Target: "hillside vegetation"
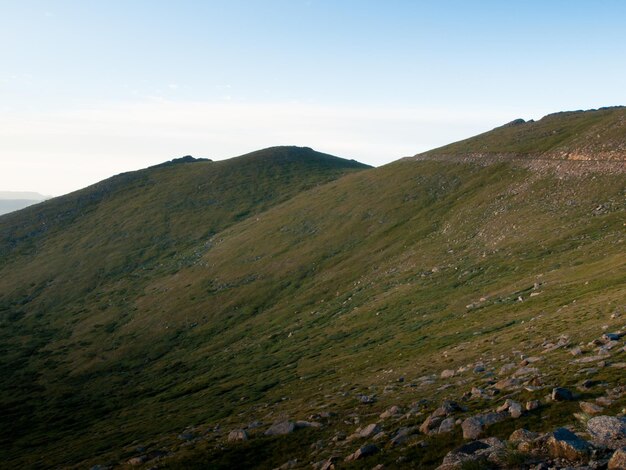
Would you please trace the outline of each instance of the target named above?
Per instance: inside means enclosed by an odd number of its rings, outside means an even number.
[[[63,466],[117,463],[164,448],[162,464],[173,468],[273,468],[296,458],[301,466],[351,452],[356,445],[337,437],[371,422],[390,405],[418,411],[403,418],[401,426],[418,426],[442,398],[458,399],[473,387],[491,387],[492,373],[524,356],[541,354],[539,383],[573,387],[584,377],[566,349],[623,326],[626,297],[625,217],[626,179],[623,171],[561,175],[501,162],[485,166],[468,162],[406,159],[376,169],[304,150],[278,148],[222,162],[181,163],[118,176],[83,191],[0,218],[0,297],[2,372],[0,403],[3,409],[2,458],[12,466]],[[425,437],[419,446],[403,447],[390,443],[364,466],[435,468],[449,449],[463,441],[458,429],[444,438]],[[502,128],[437,152],[510,152],[512,139],[526,139],[528,153],[553,151],[557,144],[543,141],[543,121]],[[626,142],[626,128],[613,129],[616,110],[593,112],[581,119],[565,113],[544,118],[570,137],[559,142],[560,148],[577,148],[583,120],[599,132],[603,116],[613,151]],[[572,407],[549,406],[521,418],[540,431],[571,419]],[[283,420],[319,419],[329,417],[322,428],[311,427],[285,437],[262,436],[270,424]],[[227,443],[229,430],[245,427],[252,438],[246,443]],[[619,368],[598,369],[596,379],[619,384]],[[516,390],[517,399],[541,399],[547,390],[533,388]],[[495,396],[465,403],[468,414],[485,408]],[[563,346],[541,352],[546,344],[558,343],[562,334],[568,337]],[[510,434],[512,425],[504,423],[493,432]],[[615,361],[625,360],[626,352],[616,348]],[[478,365],[491,375],[471,374]],[[360,469],[361,460],[340,464]],[[395,423],[382,426],[391,437]],[[510,130],[530,126],[522,135]]]

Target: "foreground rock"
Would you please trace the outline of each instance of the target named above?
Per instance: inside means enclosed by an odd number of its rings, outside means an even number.
[[[503,442],[495,438],[489,438],[481,440],[470,442],[459,447],[448,453],[444,458],[442,463],[436,470],[460,470],[464,468],[493,468],[494,464],[498,468],[502,464],[506,454],[506,449]]]
[[[586,441],[582,439],[572,432],[564,428],[559,428],[550,434],[547,443],[550,456],[554,458],[562,458],[572,462],[579,462],[587,460],[592,450],[592,446]]]
[[[607,416],[598,416],[590,419],[587,423],[587,429],[591,436],[594,443],[612,449],[617,449],[626,446],[626,418],[622,418]]]
[[[622,470],[626,469],[626,447],[622,447],[624,448],[617,449],[612,456],[608,464],[608,470]]]

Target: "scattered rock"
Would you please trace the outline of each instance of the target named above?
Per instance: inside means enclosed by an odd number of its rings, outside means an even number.
[[[295,429],[312,428],[321,428],[322,424],[318,422],[312,422],[299,420],[294,423],[295,425]]]
[[[540,403],[539,400],[531,400],[527,402],[526,403],[525,407],[527,411],[531,411],[536,409],[540,407]]]
[[[473,369],[473,373],[477,374],[480,373],[485,372],[485,366],[482,364],[477,364]]]
[[[453,377],[455,375],[455,371],[450,369],[446,369],[441,372],[440,377],[444,379]]]
[[[602,396],[595,399],[596,403],[602,406],[603,406],[607,407],[612,405],[614,401],[609,398],[604,396]]]
[[[141,456],[133,457],[127,461],[127,464],[134,466],[142,465],[144,463],[148,460],[147,456],[143,455]]]
[[[626,447],[623,447],[616,450],[613,454],[611,458],[608,463],[608,470],[622,470],[626,469]]]
[[[271,436],[272,435],[282,435],[289,434],[295,431],[296,427],[294,423],[290,421],[284,421],[273,424],[266,432],[265,430],[265,435]]]
[[[595,415],[600,413],[604,410],[603,409],[602,407],[596,404],[590,402],[580,401],[579,405],[582,411],[590,415]]]
[[[404,427],[399,429],[395,436],[391,440],[391,446],[398,446],[404,444],[412,434],[416,431],[416,427]]]
[[[549,434],[547,442],[548,450],[551,457],[556,458],[563,458],[570,461],[581,461],[587,459],[591,452],[592,447],[589,443],[567,429],[563,428],[560,428]]]
[[[457,403],[449,400],[444,400],[440,407],[435,410],[432,414],[433,417],[438,417],[449,416],[456,412],[465,411],[465,408],[461,406]]]
[[[425,421],[422,424],[419,429],[423,434],[430,434],[438,430],[442,419],[441,417],[431,415],[431,416],[427,417]]]
[[[494,386],[497,389],[503,391],[512,390],[517,388],[520,386],[521,382],[519,379],[515,378],[507,378],[497,382]]]
[[[539,369],[532,367],[521,367],[512,374],[513,377],[523,377],[531,375],[536,375],[539,373]]]
[[[491,425],[504,420],[508,414],[500,413],[494,413],[493,412],[471,417],[464,420],[461,425],[463,432],[463,439],[476,439],[483,433],[485,428]]]
[[[454,429],[455,425],[455,419],[451,417],[450,417],[443,420],[440,425],[437,432],[438,434],[450,432]]]
[[[380,414],[380,418],[382,419],[386,419],[391,417],[398,416],[402,413],[402,411],[399,407],[394,405],[395,406],[393,406],[382,413]]]
[[[230,442],[244,441],[248,440],[248,435],[245,430],[241,429],[236,429],[231,431],[228,435],[227,440]]]
[[[361,403],[366,404],[371,404],[376,402],[376,400],[375,396],[371,395],[360,395],[357,397]]]
[[[587,429],[592,437],[593,442],[607,447],[611,449],[616,449],[620,447],[626,446],[626,418],[622,417],[622,418],[607,416],[599,416],[591,418],[587,422]]]
[[[582,354],[582,349],[578,346],[571,349],[570,350],[570,354],[572,354],[574,356],[578,356]]]
[[[514,431],[510,436],[508,440],[514,445],[517,445],[523,442],[530,442],[540,437],[540,433],[533,432],[522,428]]]
[[[504,404],[497,408],[496,412],[501,412],[508,411],[512,418],[519,418],[522,414],[522,405],[514,400],[507,399]]]
[[[361,459],[375,454],[379,452],[379,448],[375,445],[371,444],[366,444],[358,449],[352,454],[346,457],[345,461],[348,462]]]
[[[330,458],[326,460],[321,462],[321,467],[320,465],[319,470],[335,470],[335,463],[338,459],[335,457],[330,457]]]
[[[372,423],[367,426],[357,433],[360,438],[367,438],[376,434],[380,432],[380,428],[378,424],[376,423]]]
[[[495,438],[491,438],[478,441],[474,441],[461,446],[448,453],[444,458],[442,463],[436,470],[458,470],[464,468],[493,468],[494,464],[498,468],[503,467],[503,459],[506,455],[506,451],[503,443]]]
[[[552,392],[551,397],[553,401],[568,401],[573,399],[573,395],[571,391],[565,388],[561,387],[557,387],[552,390]]]

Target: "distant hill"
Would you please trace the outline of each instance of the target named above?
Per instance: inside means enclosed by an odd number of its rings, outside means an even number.
[[[0,215],[21,209],[45,200],[50,198],[35,192],[0,191]]]
[[[588,154],[614,163],[626,135],[617,109],[553,115],[540,125],[516,123],[448,147],[373,169],[306,148],[275,147],[225,161],[181,162],[116,176],[80,191],[0,218],[0,456],[11,468],[117,466],[130,462],[165,468],[276,468],[289,462],[304,466],[334,458],[338,467],[361,468],[361,463],[342,460],[372,438],[354,434],[376,423],[378,453],[362,463],[365,468],[436,468],[446,453],[465,442],[457,420],[496,410],[507,399],[523,402],[539,400],[541,407],[490,427],[489,436],[506,439],[516,427],[546,432],[558,426],[577,426],[578,402],[553,402],[544,398],[557,384],[577,391],[583,380],[602,385],[581,392],[588,401],[620,386],[625,359],[622,340],[600,353],[600,336],[623,328],[626,300],[626,261],[624,254],[625,166],[599,172],[590,160],[575,161],[589,171],[562,174],[556,165],[542,170],[514,163],[515,158],[552,158],[554,150],[582,148],[583,135],[605,135]],[[446,433],[420,433],[419,428],[445,398],[455,402]],[[287,420],[288,436],[264,435],[273,423]],[[231,430],[246,430],[249,441],[230,442]],[[623,398],[612,398],[612,414],[626,406]],[[498,389],[500,381],[510,379],[514,390]],[[475,158],[475,150],[503,158]],[[525,456],[510,454],[512,465]],[[600,122],[614,131],[600,132]],[[563,136],[556,144],[552,129]]]

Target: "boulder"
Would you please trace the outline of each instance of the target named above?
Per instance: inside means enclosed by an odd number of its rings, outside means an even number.
[[[570,349],[570,354],[573,356],[578,356],[582,354],[582,350],[579,346],[573,347],[575,348]]]
[[[422,424],[419,429],[423,434],[430,434],[434,432],[439,428],[442,418],[430,415],[432,416],[427,417],[425,421]]]
[[[417,430],[416,427],[403,427],[398,430],[396,434],[391,440],[391,446],[398,446],[404,444],[415,431]]]
[[[127,464],[133,466],[138,466],[144,464],[148,460],[147,456],[143,455],[141,456],[133,457],[127,461]]]
[[[456,412],[465,411],[465,409],[457,403],[449,400],[444,400],[440,407],[433,411],[431,416],[436,417],[440,417],[449,416]]]
[[[600,406],[596,404],[590,402],[580,401],[579,405],[582,411],[587,414],[592,415],[600,414],[603,410],[604,409]]]
[[[613,454],[611,458],[608,463],[608,470],[622,470],[626,469],[626,447],[623,447],[616,450]]]
[[[393,406],[382,413],[380,414],[380,418],[382,419],[386,419],[392,417],[400,415],[402,411],[399,407],[394,405],[395,406]]]
[[[490,438],[478,441],[474,441],[461,446],[448,453],[444,458],[442,463],[436,470],[459,470],[463,468],[495,468],[500,468],[504,467],[504,459],[506,458],[507,452],[502,442],[495,438]]]
[[[519,418],[522,414],[522,405],[514,400],[507,399],[504,404],[497,408],[497,412],[501,412],[508,411],[512,418]]]
[[[512,403],[509,404],[508,411],[511,417],[516,419],[520,417],[523,413],[521,404],[512,400],[508,400]]]
[[[499,381],[494,385],[495,388],[501,391],[513,390],[514,389],[519,388],[519,387],[521,383],[520,379],[514,378],[507,378]]]
[[[376,402],[376,397],[373,395],[360,395],[357,397],[360,402],[364,404],[371,404]]]
[[[361,459],[375,454],[379,452],[379,448],[375,445],[371,444],[366,444],[358,449],[352,454],[346,457],[345,461],[348,462]]]
[[[364,428],[359,432],[358,431],[358,436],[362,438],[367,438],[376,434],[380,432],[381,429],[377,423],[374,423],[370,424]]]
[[[539,369],[532,367],[521,367],[512,374],[513,377],[524,377],[530,375],[535,375],[539,374]]]
[[[455,371],[450,369],[446,369],[441,372],[440,376],[442,379],[449,378],[453,377],[455,375]]]
[[[248,435],[245,430],[241,429],[236,429],[231,431],[228,435],[227,440],[230,442],[244,441],[248,440]]]
[[[322,462],[321,463],[321,467],[320,465],[319,470],[335,470],[335,465],[336,458],[332,457]]]
[[[284,435],[289,434],[295,431],[296,427],[294,423],[290,421],[284,421],[273,424],[268,430],[266,430],[264,434],[269,436],[276,435]]]
[[[540,407],[540,403],[539,400],[531,400],[527,402],[526,403],[525,407],[527,411],[531,411],[536,409]]]
[[[475,439],[479,437],[483,432],[483,426],[482,422],[478,416],[465,419],[461,425],[464,439]]]
[[[505,413],[494,413],[489,413],[473,416],[464,420],[461,425],[463,432],[463,439],[475,439],[484,433],[484,429],[495,423],[503,421],[509,415]]]
[[[294,423],[296,429],[311,428],[318,428],[318,429],[322,427],[322,424],[318,422],[311,422],[307,421],[299,420]]]
[[[539,433],[534,432],[521,428],[514,431],[510,436],[508,440],[511,443],[516,446],[523,442],[530,442],[540,437]]]
[[[440,425],[437,432],[438,434],[450,432],[454,429],[455,423],[455,419],[451,417],[450,417],[443,420]]]
[[[571,391],[565,388],[561,387],[556,387],[552,390],[551,397],[553,401],[568,401],[573,399],[573,395]]]
[[[572,462],[577,461],[582,461],[587,459],[591,453],[592,447],[588,442],[582,439],[572,432],[565,428],[560,428],[549,434],[547,442],[547,446],[550,456],[554,458],[562,458]]]
[[[511,372],[511,371],[517,367],[516,364],[512,363],[509,363],[504,365],[499,369],[498,374],[499,375],[506,375]]]
[[[599,444],[607,447],[611,449],[615,449],[626,446],[626,417],[621,418],[608,416],[598,416],[592,418],[587,421],[587,429],[591,436],[593,441]]]

